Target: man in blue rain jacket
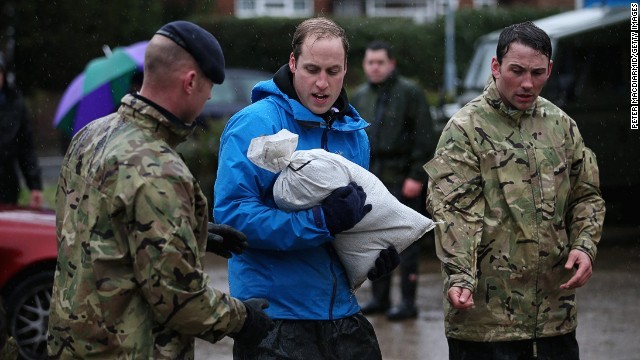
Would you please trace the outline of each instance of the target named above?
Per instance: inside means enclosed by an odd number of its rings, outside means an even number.
[[[265,310],[275,323],[275,327],[256,349],[248,349],[236,341],[233,358],[254,359],[290,358],[320,359],[325,358],[358,359],[380,359],[381,355],[373,327],[362,314],[355,295],[350,291],[345,271],[332,246],[334,235],[353,226],[372,208],[365,204],[366,194],[354,183],[334,191],[320,206],[298,212],[286,212],[277,208],[272,195],[273,184],[278,176],[251,163],[246,154],[251,140],[259,136],[275,134],[284,128],[299,135],[297,150],[321,148],[341,155],[365,168],[369,167],[369,142],[364,129],[368,124],[349,103],[343,87],[348,46],[344,30],[329,19],[313,18],[300,23],[293,36],[293,49],[288,63],[278,70],[272,80],[257,83],[252,93],[253,104],[242,110],[230,119],[221,137],[218,175],[215,186],[214,217],[218,221],[235,227],[247,235],[249,247],[242,255],[233,257],[229,262],[229,279],[231,294],[240,299],[265,296],[271,305]],[[383,250],[369,276],[375,279],[391,271],[400,261],[394,248]]]

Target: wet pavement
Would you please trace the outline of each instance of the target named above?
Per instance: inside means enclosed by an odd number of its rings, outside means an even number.
[[[640,293],[640,226],[621,228],[605,229],[605,237],[601,243],[592,278],[586,286],[578,290],[578,328],[577,333],[582,360],[640,360],[640,312],[637,307]],[[438,261],[432,247],[422,255],[417,302],[420,312],[418,319],[396,323],[387,321],[382,315],[368,316],[375,328],[384,360],[441,360],[449,358],[444,333],[444,317],[442,311],[441,280]],[[232,339],[226,338],[215,344],[196,340],[196,360],[232,360]],[[228,293],[226,260],[207,253],[205,265],[213,286]],[[43,170],[45,184],[55,184],[62,157],[40,158]],[[370,283],[366,282],[356,294],[361,305],[369,299]],[[399,279],[395,278],[392,297],[396,302],[399,298]]]
[[[577,334],[582,360],[640,360],[640,313],[637,308],[640,293],[640,229],[636,229],[619,231],[615,237],[605,238],[601,244],[594,268],[593,276],[586,286],[578,290],[578,327]],[[447,344],[444,335],[444,318],[442,310],[442,286],[437,259],[432,249],[422,256],[417,303],[420,311],[418,319],[399,322],[390,322],[382,315],[368,316],[376,331],[384,360],[443,360],[448,358]],[[232,340],[227,338],[215,344],[198,340],[196,344],[196,359],[227,360],[232,358]],[[206,259],[206,270],[210,274],[213,286],[228,293],[226,261],[209,254]],[[366,282],[356,295],[362,305],[370,296],[370,283]],[[399,279],[395,277],[392,296],[395,302],[399,300]]]

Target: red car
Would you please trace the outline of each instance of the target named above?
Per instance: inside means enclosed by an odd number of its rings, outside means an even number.
[[[40,210],[10,207],[0,207],[0,295],[3,299],[6,311],[8,332],[18,342],[22,359],[46,359],[46,341],[49,310],[57,254],[55,220],[55,213],[50,210]]]

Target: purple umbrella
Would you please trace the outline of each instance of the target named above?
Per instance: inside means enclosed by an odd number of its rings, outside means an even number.
[[[118,47],[108,56],[95,59],[88,63],[83,73],[77,76],[65,91],[58,105],[53,122],[54,126],[69,134],[74,134],[91,121],[114,112],[119,105],[121,99],[130,89],[133,76],[138,72],[143,72],[144,54],[148,41],[142,41],[126,47]]]

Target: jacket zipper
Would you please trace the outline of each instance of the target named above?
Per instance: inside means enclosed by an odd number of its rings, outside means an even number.
[[[331,244],[327,244],[327,250],[329,254],[330,260],[330,269],[332,277],[332,290],[330,302],[329,307],[329,320],[333,320],[333,309],[335,304],[335,300],[337,291],[337,278],[334,267],[336,254]],[[322,136],[321,143],[322,148],[326,151],[329,151],[328,146],[328,133],[331,129],[332,124],[334,120],[333,114],[335,113],[332,107],[332,114],[328,116],[324,119],[326,126],[324,129]]]
[[[334,119],[333,115],[334,113],[332,107],[332,114],[327,116],[324,120],[325,120],[326,127],[324,129],[321,140],[321,146],[325,151],[329,151],[328,146],[328,134],[329,130],[331,130]]]
[[[329,307],[329,320],[333,320],[333,310],[335,302],[335,299],[337,291],[337,278],[334,267],[335,253],[333,248],[329,243],[326,246],[329,254],[330,260],[330,269],[332,277],[333,284],[332,285],[332,290],[330,302]]]
[[[535,298],[536,308],[535,313],[533,334],[532,349],[532,359],[538,359],[537,348],[537,342],[538,324],[540,312],[540,307],[538,295],[539,282],[540,270],[540,259],[538,255],[537,259],[535,277]],[[538,254],[540,253],[540,233],[539,229],[540,225],[537,218],[537,212],[534,221],[535,221],[536,231],[538,243]],[[529,158],[529,164],[535,164],[537,173],[539,164],[534,152],[530,154],[527,150],[528,155],[533,155],[533,160]],[[522,139],[522,128],[519,119],[518,122],[518,130]],[[535,204],[536,195],[533,195],[534,207],[541,204]],[[540,202],[542,202],[542,194],[540,194]],[[542,184],[539,185],[542,187]]]

